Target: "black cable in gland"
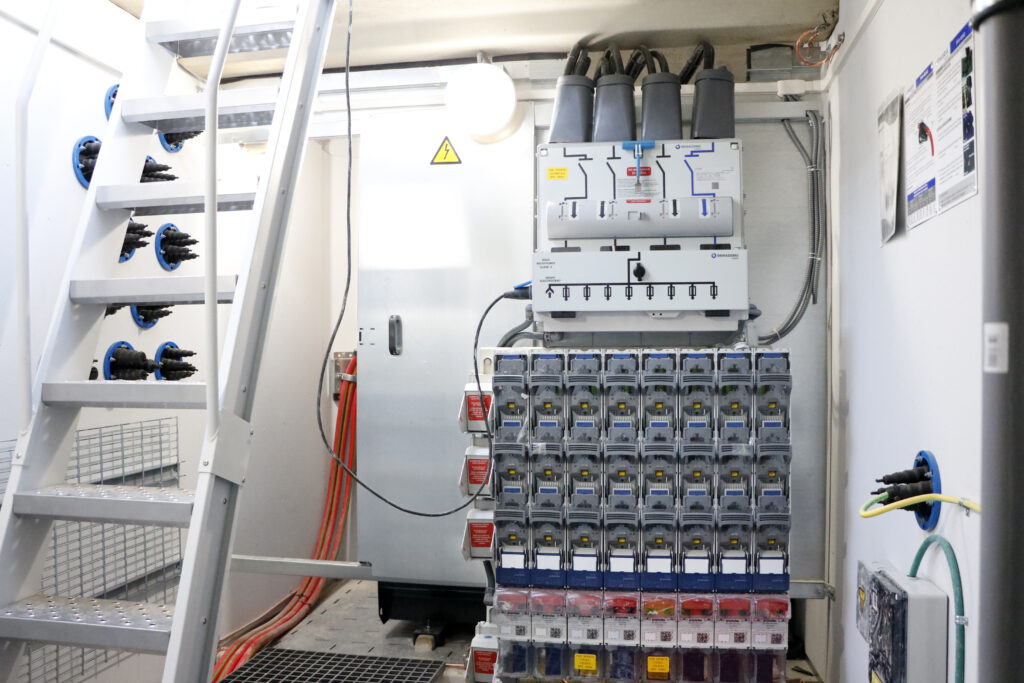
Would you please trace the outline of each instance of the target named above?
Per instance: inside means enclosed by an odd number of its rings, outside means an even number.
[[[144,183],[151,182],[160,182],[177,180],[178,176],[164,172],[170,170],[171,166],[165,164],[161,164],[151,157],[147,156],[145,161],[143,170],[139,181]]]
[[[106,380],[144,380],[151,373],[158,369],[157,363],[146,357],[144,352],[135,350],[127,341],[119,341],[114,343],[108,348],[103,360],[103,375]]]
[[[85,136],[76,141],[72,154],[72,164],[74,173],[79,183],[85,188],[89,187],[98,156],[101,150],[101,143],[99,139],[93,136]]]
[[[154,232],[147,230],[148,224],[138,223],[131,219],[129,220],[119,259],[119,262],[124,262],[131,258],[136,249],[147,246],[149,243],[146,238],[152,237]]]
[[[131,315],[135,323],[142,329],[148,329],[153,327],[162,318],[169,316],[171,313],[171,306],[165,305],[133,305],[131,308]]]
[[[123,308],[125,304],[109,304],[105,310],[105,316],[109,316],[114,314],[118,311]]]
[[[184,142],[199,135],[203,131],[184,131],[186,132],[166,133],[161,133],[157,136],[163,148],[168,152],[175,153],[181,150]]]
[[[197,372],[197,367],[181,359],[195,355],[194,351],[178,347],[174,342],[169,341],[162,344],[158,348],[154,358],[158,363],[159,367],[154,376],[158,379],[162,379],[170,381],[176,381],[188,378]]]
[[[173,270],[179,267],[181,262],[197,258],[198,255],[191,251],[188,247],[199,242],[186,233],[180,231],[174,224],[166,223],[157,230],[154,241],[154,245],[158,261],[165,270]]]

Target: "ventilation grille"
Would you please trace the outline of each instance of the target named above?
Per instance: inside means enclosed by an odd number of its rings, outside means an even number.
[[[225,679],[222,683],[431,683],[438,680],[445,662],[437,661],[277,649],[269,649],[259,654]]]

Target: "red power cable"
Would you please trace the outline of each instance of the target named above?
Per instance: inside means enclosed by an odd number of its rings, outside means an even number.
[[[222,680],[258,651],[288,631],[311,610],[327,581],[323,578],[306,577],[285,608],[275,617],[245,637],[240,638],[223,652],[214,673],[214,681]],[[352,487],[351,478],[332,458],[329,473],[329,484],[316,545],[313,555],[315,559],[329,559],[336,556],[344,530]],[[335,451],[351,470],[355,465],[356,392],[354,383],[342,381],[335,435]],[[346,369],[346,374],[355,374],[356,361],[353,357]],[[342,488],[341,502],[339,515],[339,494]]]

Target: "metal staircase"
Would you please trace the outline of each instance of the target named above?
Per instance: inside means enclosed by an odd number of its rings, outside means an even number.
[[[86,199],[86,208],[74,235],[69,264],[43,353],[31,385],[33,415],[17,444],[12,471],[0,513],[0,681],[12,680],[24,641],[35,641],[166,654],[164,682],[193,683],[209,680],[216,651],[219,599],[230,554],[236,502],[247,466],[252,403],[289,210],[334,15],[334,0],[303,0],[295,17],[229,21],[225,27],[195,26],[187,20],[148,22],[162,8],[148,1],[137,36],[126,38],[133,47],[132,69],[123,77]],[[207,302],[207,326],[216,321],[216,303],[232,304],[218,371],[210,374],[218,405],[208,412],[208,431],[201,451],[195,492],[138,487],[65,484],[65,473],[79,412],[86,407],[207,409],[210,387],[198,382],[87,380],[106,307],[112,304],[196,304]],[[215,234],[205,234],[207,277],[117,278],[114,272],[128,216],[204,212],[204,185],[176,182],[139,184],[140,168],[156,133],[204,129],[204,96],[163,96],[177,58],[238,52],[289,49],[280,88],[226,91],[216,114],[220,127],[270,125],[265,167],[257,188],[217,188],[216,211],[252,210],[253,230],[239,277],[216,276]],[[79,520],[187,527],[188,533],[177,603],[169,606],[96,599],[37,595],[46,546],[53,520]],[[216,325],[207,331],[207,359],[216,354]],[[209,130],[190,144],[216,145],[216,133]],[[219,37],[229,39],[228,47],[217,50]]]

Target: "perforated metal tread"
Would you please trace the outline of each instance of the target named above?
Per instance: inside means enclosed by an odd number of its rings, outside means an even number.
[[[122,105],[122,119],[127,122],[144,124],[164,133],[200,131],[205,129],[205,93],[198,94],[143,98],[124,101]],[[232,128],[268,125],[272,122],[278,91],[275,87],[221,91],[218,107],[218,128]]]
[[[439,679],[445,663],[438,661],[278,649],[269,649],[261,653],[223,680],[223,683],[432,683]]]
[[[73,484],[63,484],[32,491],[15,493],[13,501],[13,512],[18,515],[58,519],[185,527],[189,525],[194,499],[194,492],[170,487]]]
[[[86,647],[100,647],[143,652],[165,653],[169,640],[172,617],[172,606],[87,598],[76,598],[36,595],[0,609],[0,638],[56,643]]]

